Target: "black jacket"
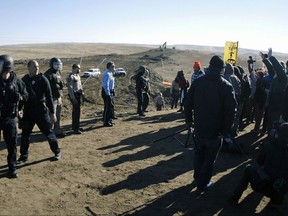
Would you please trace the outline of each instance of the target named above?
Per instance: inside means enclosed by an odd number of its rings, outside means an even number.
[[[284,121],[287,122],[288,122],[288,86],[287,84],[285,91],[284,97],[283,108],[283,113],[282,113]]]
[[[221,70],[210,66],[207,71],[206,75],[195,80],[192,84],[188,92],[187,99],[185,105],[186,123],[192,122],[192,110],[194,110],[194,129],[195,135],[204,138],[216,138],[220,135],[226,136],[231,134],[231,129],[233,125],[236,106],[237,104],[233,91],[232,85],[220,75]]]
[[[257,163],[262,166],[271,179],[273,180],[284,177],[284,178],[288,179],[288,144],[281,141],[277,139],[274,140],[268,143],[263,144],[263,145],[260,150],[260,152],[257,159]]]
[[[273,56],[270,57],[265,59],[264,58],[263,62],[267,68],[269,74],[273,74],[273,71],[276,75],[273,78],[271,82],[270,89],[268,96],[268,105],[270,110],[278,112],[279,111],[283,111],[283,106],[285,90],[287,83],[287,79],[284,68],[281,65],[277,59]]]
[[[10,117],[16,117],[17,115],[17,111],[22,109],[23,103],[23,102],[27,100],[28,96],[25,86],[21,79],[19,79],[13,71],[10,74],[10,75],[9,79],[5,80],[2,79],[2,76],[0,76],[0,118],[3,119]]]
[[[139,73],[135,76],[136,88],[136,93],[139,94],[147,92],[149,89],[149,79],[145,77],[144,78],[144,74]]]
[[[33,77],[29,77],[28,73],[22,79],[26,86],[27,91],[29,95],[27,102],[24,105],[24,114],[30,111],[34,112],[35,111],[42,112],[40,111],[45,111],[46,105],[51,113],[54,113],[54,108],[53,103],[52,94],[49,82],[45,76],[40,73],[40,74],[37,75]]]
[[[54,68],[49,68],[44,74],[45,76],[48,80],[49,81],[52,93],[52,97],[53,99],[57,99],[60,98],[61,94],[61,90],[63,89],[64,85],[64,84],[61,78],[60,74],[56,73],[58,72],[53,69]]]

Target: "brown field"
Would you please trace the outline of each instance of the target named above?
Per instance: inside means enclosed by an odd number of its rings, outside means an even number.
[[[0,200],[0,215],[187,215],[288,215],[288,202],[286,197],[284,205],[275,210],[267,207],[269,199],[249,190],[244,193],[239,209],[230,207],[226,200],[238,181],[245,165],[251,162],[257,153],[259,144],[266,137],[259,137],[249,132],[254,126],[249,124],[235,141],[244,148],[244,154],[234,153],[220,153],[216,162],[213,180],[216,186],[199,198],[195,197],[193,184],[193,143],[188,148],[184,148],[177,140],[170,137],[158,142],[152,141],[176,132],[184,127],[183,115],[169,108],[168,103],[164,111],[155,111],[153,99],[157,92],[162,91],[168,100],[167,89],[161,84],[162,80],[172,81],[178,70],[182,68],[190,81],[193,62],[197,60],[201,61],[203,65],[207,65],[214,52],[206,52],[194,50],[179,50],[169,49],[160,51],[157,47],[134,46],[106,44],[92,44],[88,45],[74,44],[59,44],[55,45],[21,46],[1,46],[1,52],[10,54],[15,60],[15,70],[21,78],[26,72],[26,61],[33,58],[38,59],[42,73],[48,68],[49,59],[54,56],[60,57],[64,64],[63,79],[70,69],[71,65],[79,62],[82,56],[82,71],[98,65],[104,58],[115,62],[116,67],[123,67],[127,72],[127,77],[116,78],[116,111],[119,119],[115,120],[116,126],[109,128],[102,127],[101,114],[103,107],[100,91],[101,81],[92,77],[88,80],[83,78],[85,98],[82,110],[81,127],[85,128],[83,135],[74,135],[71,131],[71,106],[67,96],[67,89],[63,91],[64,103],[62,118],[62,125],[67,134],[65,138],[59,139],[59,144],[62,150],[62,160],[54,162],[50,159],[53,155],[46,140],[36,127],[31,137],[29,161],[18,166],[19,179],[9,179],[4,175],[7,170],[6,161],[7,151],[2,137],[0,145],[0,185],[1,189]],[[146,117],[142,118],[136,115],[136,98],[134,92],[134,84],[130,79],[139,65],[146,65],[151,71],[150,77],[152,90],[150,107]],[[186,131],[174,136],[184,143],[187,137]],[[246,67],[247,55],[239,57],[243,67]],[[106,61],[104,66],[100,67],[103,72]]]

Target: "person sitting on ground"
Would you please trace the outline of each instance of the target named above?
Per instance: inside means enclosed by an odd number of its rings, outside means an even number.
[[[241,178],[232,195],[229,199],[230,204],[237,206],[240,199],[243,193],[247,188],[249,183],[254,191],[259,192],[270,198],[271,200],[269,204],[278,205],[283,203],[284,197],[287,192],[288,186],[288,123],[282,123],[280,126],[276,125],[274,134],[273,139],[266,143],[261,146],[260,152],[257,159],[257,163],[262,167],[252,166],[251,164],[247,165]]]

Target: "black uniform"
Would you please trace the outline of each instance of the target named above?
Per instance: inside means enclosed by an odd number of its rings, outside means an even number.
[[[22,127],[22,132],[20,152],[21,154],[19,161],[24,161],[28,159],[29,138],[35,124],[38,126],[41,131],[47,138],[51,149],[55,156],[61,152],[58,146],[58,142],[54,132],[51,127],[51,122],[49,113],[55,113],[53,103],[51,90],[49,82],[45,76],[40,73],[33,77],[29,77],[29,74],[25,75],[22,79],[26,85],[26,87],[29,97],[27,101],[24,105],[24,111]]]
[[[53,100],[56,100],[61,97],[61,91],[63,88],[63,82],[61,78],[56,74],[58,72],[55,69],[51,68],[49,68],[44,74],[48,80],[50,84],[52,93],[52,96]]]
[[[8,175],[9,173],[13,174],[16,170],[17,136],[16,118],[19,110],[20,110],[23,104],[23,101],[27,100],[28,96],[25,86],[21,79],[20,80],[12,70],[10,76],[7,80],[3,79],[0,75],[0,85],[1,89],[0,94],[0,130],[3,130],[3,134],[7,147],[8,152],[7,161],[9,170]],[[13,176],[16,177],[18,176]]]
[[[61,129],[60,124],[61,113],[62,105],[61,93],[63,89],[64,85],[60,75],[60,74],[56,72],[59,70],[57,70],[52,67],[50,67],[44,74],[44,75],[48,80],[50,84],[54,106],[55,111],[57,119],[57,120],[54,124],[54,130],[56,134],[56,136],[60,137],[64,137],[66,135],[64,131]]]

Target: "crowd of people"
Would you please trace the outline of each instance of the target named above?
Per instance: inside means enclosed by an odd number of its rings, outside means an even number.
[[[215,55],[210,60],[208,68],[202,69],[200,61],[195,61],[190,83],[186,77],[183,70],[178,71],[171,87],[171,109],[176,108],[180,102],[179,112],[185,114],[185,121],[188,128],[193,127],[193,133],[195,137],[194,172],[194,182],[197,186],[196,195],[200,196],[213,186],[212,178],[213,168],[219,152],[224,144],[231,146],[235,138],[244,127],[244,120],[245,110],[249,110],[246,121],[255,122],[253,133],[268,134],[269,142],[263,144],[258,161],[260,166],[256,167],[249,165],[245,168],[243,175],[229,200],[234,205],[238,205],[239,199],[249,183],[255,191],[261,192],[270,197],[273,204],[281,204],[288,187],[288,91],[287,83],[288,63],[279,62],[272,54],[272,49],[268,49],[268,54],[259,53],[263,64],[262,68],[254,68],[255,61],[250,56],[248,62],[248,74],[244,70],[242,66],[225,63],[221,56]],[[27,73],[21,80],[13,70],[14,62],[10,55],[0,55],[0,83],[1,87],[0,98],[0,128],[3,132],[8,152],[7,160],[8,166],[8,177],[17,178],[16,165],[27,161],[30,136],[35,123],[47,139],[55,160],[61,160],[61,151],[57,139],[66,135],[60,124],[62,101],[62,92],[64,85],[61,75],[63,65],[59,57],[50,59],[48,70],[43,74],[39,72],[39,63],[35,60],[30,60],[27,65]],[[80,126],[80,118],[82,99],[84,94],[80,76],[82,65],[75,63],[66,78],[68,90],[68,95],[72,105],[72,129],[74,134],[82,134],[83,130]],[[109,61],[106,65],[106,69],[102,77],[102,90],[101,94],[104,102],[103,127],[111,127],[116,124],[112,121],[118,118],[115,114],[115,62]],[[140,66],[135,72],[135,91],[137,99],[137,114],[144,118],[149,102],[150,88],[149,71],[145,66]],[[165,99],[160,91],[155,100],[157,111],[161,111],[165,106]],[[17,161],[17,117],[22,131],[20,147],[20,156]]]
[[[259,53],[264,66],[261,68],[254,69],[254,63],[251,57],[248,61],[249,74],[246,74],[241,66],[237,66],[224,62],[221,56],[213,56],[209,62],[209,66],[201,76],[194,75],[185,100],[185,117],[188,127],[193,127],[193,132],[195,137],[194,172],[194,182],[197,188],[195,192],[197,196],[201,196],[215,184],[211,181],[213,168],[219,152],[225,143],[232,146],[234,144],[233,140],[238,136],[238,131],[243,129],[243,115],[249,100],[252,100],[252,105],[249,109],[250,116],[247,116],[248,121],[256,121],[254,129],[250,132],[263,135],[267,133],[268,141],[263,143],[261,147],[260,154],[257,160],[259,166],[255,166],[251,164],[247,165],[239,182],[229,198],[229,203],[234,206],[238,206],[243,191],[247,189],[249,183],[254,191],[259,192],[271,199],[269,204],[272,206],[282,204],[288,189],[288,125],[287,121],[288,103],[288,87],[287,83],[288,71],[288,61],[284,64],[278,61],[272,54],[272,49],[268,49],[268,54]],[[260,127],[264,112],[266,120],[260,132]]]

